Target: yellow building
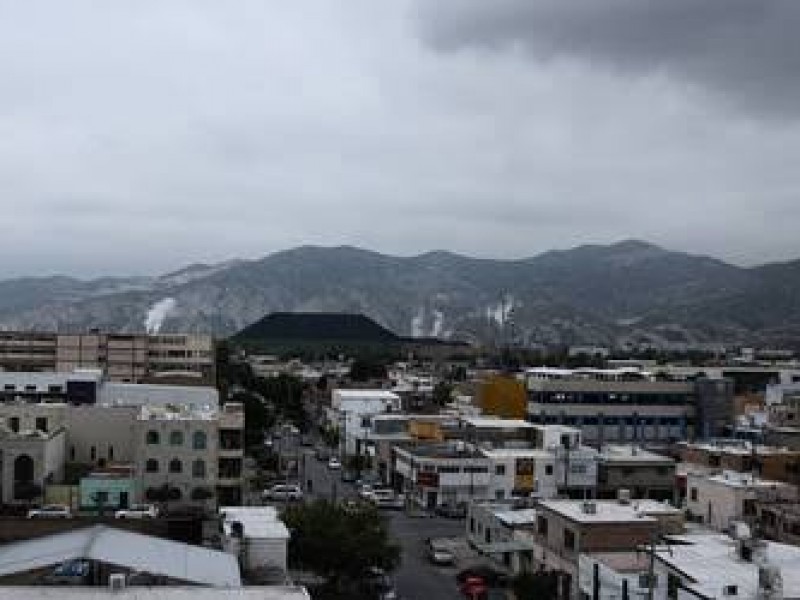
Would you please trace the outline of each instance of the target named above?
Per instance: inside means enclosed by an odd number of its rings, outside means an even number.
[[[486,379],[480,386],[478,392],[478,403],[484,415],[491,415],[503,418],[518,419],[524,419],[526,414],[527,397],[524,383],[510,376],[500,375],[495,375]]]

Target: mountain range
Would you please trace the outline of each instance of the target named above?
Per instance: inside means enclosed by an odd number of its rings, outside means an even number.
[[[396,257],[352,247],[300,247],[253,260],[235,260],[213,265],[197,264],[166,275],[151,277],[109,277],[87,281],[63,276],[0,280],[0,329],[73,331],[94,328],[112,331],[159,330],[231,334],[272,312],[361,312],[401,336],[446,338],[493,343],[596,345],[647,344],[674,346],[724,343],[763,346],[800,346],[800,260],[743,268],[709,257],[670,251],[642,241],[630,240],[608,245],[590,245],[513,260],[477,259],[439,250],[411,257]]]

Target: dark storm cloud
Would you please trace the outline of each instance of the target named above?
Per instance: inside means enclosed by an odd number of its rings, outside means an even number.
[[[437,0],[419,2],[421,34],[429,45],[443,51],[482,47],[500,49],[517,44],[541,60],[571,57],[617,71],[634,74],[666,74],[715,92],[752,111],[797,117],[800,112],[800,0]]]

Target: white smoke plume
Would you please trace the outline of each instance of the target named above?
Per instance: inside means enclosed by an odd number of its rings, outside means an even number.
[[[153,304],[148,311],[144,322],[147,333],[151,334],[155,334],[159,332],[165,319],[175,307],[176,303],[175,299],[171,297],[167,297]]]

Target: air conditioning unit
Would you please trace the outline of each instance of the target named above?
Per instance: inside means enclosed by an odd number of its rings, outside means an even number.
[[[582,504],[582,509],[584,514],[591,515],[597,514],[597,503],[590,501],[584,501]]]
[[[123,573],[111,573],[108,580],[109,589],[115,591],[124,589],[126,586],[126,575]]]

